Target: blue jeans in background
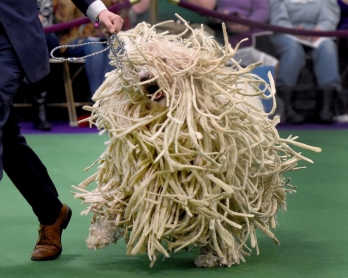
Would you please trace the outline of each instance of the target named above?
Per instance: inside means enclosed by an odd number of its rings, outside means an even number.
[[[277,72],[277,77],[276,81],[277,87],[293,87],[297,84],[298,78],[306,60],[306,55],[310,55],[313,63],[314,72],[319,88],[327,86],[337,88],[341,88],[341,80],[339,72],[338,53],[336,44],[333,40],[328,38],[322,41],[320,45],[316,48],[310,49],[309,46],[307,52],[303,46],[303,45],[286,35],[282,34],[277,34],[272,36],[271,37],[271,41],[275,47],[276,55],[279,59],[279,68]]]
[[[109,64],[109,60],[108,56],[110,51],[108,50],[99,54],[86,58],[85,69],[90,89],[90,96],[92,97],[96,91],[105,80],[105,74],[115,69],[114,67]],[[102,50],[106,48],[108,44],[88,44],[88,45],[72,48],[67,48],[66,55],[69,57],[82,57]],[[69,45],[74,45],[91,42],[99,42],[101,39],[94,37],[88,37],[83,39],[76,39],[70,42]]]

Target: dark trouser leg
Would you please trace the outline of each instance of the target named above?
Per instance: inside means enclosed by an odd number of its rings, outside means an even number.
[[[23,79],[24,75],[16,55],[5,34],[0,31],[0,77],[0,173],[0,180],[4,170],[15,185],[32,207],[39,220],[43,224],[51,224],[55,222],[62,207],[62,205],[58,198],[57,192],[52,182],[47,173],[46,169],[40,160],[33,151],[27,144],[24,138],[21,134],[17,119],[14,114],[12,104],[13,98]]]
[[[48,174],[47,170],[39,158],[35,153],[28,145],[24,137],[21,135],[17,117],[13,114],[13,110],[12,108],[8,120],[3,129],[3,163],[5,172],[20,192],[31,206],[34,212],[38,217],[39,223],[49,225],[55,222],[62,207],[62,205],[58,198],[58,193],[51,179]]]

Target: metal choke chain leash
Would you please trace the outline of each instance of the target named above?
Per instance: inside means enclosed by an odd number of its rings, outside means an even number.
[[[124,47],[125,43],[121,42],[117,36],[116,34],[111,35],[107,32],[107,41],[90,42],[72,45],[64,45],[56,47],[50,53],[51,57],[57,60],[64,61],[73,62],[71,61],[83,60],[86,58],[100,54],[110,49],[110,50],[115,57],[116,61],[116,68],[121,68],[123,67],[122,60],[122,56],[128,57],[126,58],[129,59],[127,53],[126,49]],[[86,45],[90,45],[91,44],[107,44],[107,47],[105,49],[80,57],[55,57],[53,53],[57,50],[63,48],[72,48],[81,47]],[[116,40],[116,44],[115,46],[115,42]]]

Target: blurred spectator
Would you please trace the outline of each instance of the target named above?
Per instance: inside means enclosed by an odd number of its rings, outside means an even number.
[[[276,81],[278,95],[282,98],[284,102],[286,122],[294,124],[303,123],[304,117],[296,112],[293,108],[293,100],[294,88],[298,80],[299,75],[304,65],[307,55],[312,60],[316,79],[320,95],[320,105],[319,120],[323,123],[329,123],[333,122],[334,111],[334,97],[341,88],[341,79],[339,74],[337,46],[332,38],[322,37],[308,37],[287,35],[287,34],[276,33],[271,37],[271,41],[274,45],[276,54],[280,61]],[[340,10],[336,0],[281,0],[270,0],[271,8],[271,15],[270,20],[271,24],[291,28],[313,30],[331,31],[335,30],[339,19]]]
[[[183,32],[186,27],[182,23],[175,15],[175,13],[179,14],[182,17],[190,24],[192,28],[200,27],[201,24],[206,24],[207,18],[196,13],[175,5],[172,5],[163,1],[152,2],[153,4],[157,4],[156,9],[156,14],[153,18],[151,11],[151,0],[142,0],[138,3],[133,5],[132,6],[129,12],[129,18],[132,26],[134,26],[141,22],[154,23],[150,21],[154,19],[157,21],[155,23],[172,20],[175,21],[165,24],[161,25],[156,28],[158,32],[168,31],[174,34],[179,34]],[[206,5],[206,0],[185,0],[192,4],[202,6]],[[209,27],[205,26],[205,31],[211,33],[213,32]],[[170,5],[170,9],[168,9],[168,5]]]
[[[235,60],[240,61],[241,66],[247,66],[253,63],[262,61],[263,65],[276,67],[278,63],[277,59],[255,48],[255,44],[256,36],[270,33],[259,29],[231,22],[225,22],[228,34],[228,38],[230,43],[233,48],[243,39],[247,38],[248,40],[241,43],[234,57]],[[225,14],[232,15],[251,20],[264,23],[268,21],[270,12],[269,0],[247,0],[243,1],[235,0],[206,0],[204,7],[208,9],[214,9],[219,12]],[[221,24],[221,20],[216,19],[212,19],[208,25],[215,31],[215,37],[223,44],[223,34]]]
[[[92,97],[95,92],[104,81],[106,73],[111,71],[115,68],[109,64],[109,52],[108,50],[85,59],[85,69],[90,89],[90,97]],[[89,23],[61,32],[59,36],[61,46],[62,45],[75,45],[93,42],[99,42],[107,40],[104,30],[95,26],[93,23]],[[84,16],[70,0],[56,0],[55,17],[58,23],[62,23],[74,20]],[[107,44],[90,44],[82,46],[66,48],[63,55],[67,57],[81,57],[104,50],[107,46]],[[115,1],[109,0],[103,0],[103,3],[108,7]],[[56,52],[54,54],[56,57]]]

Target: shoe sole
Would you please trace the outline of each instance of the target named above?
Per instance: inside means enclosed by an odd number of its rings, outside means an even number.
[[[62,252],[61,250],[59,253],[52,257],[47,258],[43,259],[38,259],[31,257],[31,260],[34,261],[48,261],[57,259],[61,254]]]

